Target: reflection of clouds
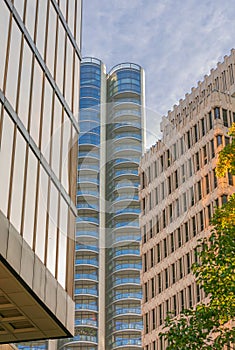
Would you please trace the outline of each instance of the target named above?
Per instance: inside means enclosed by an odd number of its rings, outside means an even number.
[[[186,92],[190,92],[191,86],[196,85],[197,81],[203,79],[204,74],[208,74],[210,70],[224,54],[228,53],[235,43],[231,35],[235,30],[235,9],[230,0],[224,0],[222,7],[220,0],[199,2],[195,0],[184,2],[183,7],[181,1],[166,0],[162,1],[148,0],[133,0],[129,1],[119,0],[108,1],[104,0],[95,0],[91,1],[84,1],[84,33],[83,50],[85,55],[94,55],[101,58],[109,66],[113,66],[115,62],[130,61],[138,63],[146,69],[146,94],[148,107],[159,111],[161,115],[165,114]]]

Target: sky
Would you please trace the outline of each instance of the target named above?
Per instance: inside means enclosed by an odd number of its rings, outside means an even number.
[[[191,91],[191,87],[196,86],[198,81],[203,80],[204,74],[209,74],[211,68],[216,68],[217,62],[222,62],[225,55],[229,55],[231,49],[235,47],[235,0],[229,0],[100,0],[83,0],[83,24],[82,55],[96,57],[104,61],[108,72],[114,65],[124,62],[133,62],[142,66],[145,70],[146,86],[146,115],[147,147],[151,146],[161,136],[159,127],[161,119],[186,93]]]

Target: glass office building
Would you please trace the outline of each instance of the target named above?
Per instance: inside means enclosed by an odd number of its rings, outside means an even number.
[[[80,128],[78,162],[77,201],[78,216],[76,227],[75,300],[75,337],[64,343],[65,347],[90,350],[101,350],[141,348],[141,339],[142,321],[140,309],[141,298],[140,277],[141,262],[139,249],[140,233],[138,219],[140,211],[138,200],[138,169],[139,161],[144,149],[144,72],[140,66],[131,63],[116,65],[107,75],[104,64],[96,58],[84,58],[81,65],[80,112]]]
[[[74,232],[76,212],[76,170],[79,98],[81,4],[80,0],[67,1],[41,0],[30,1],[22,0],[0,0],[0,175],[0,307],[1,311],[0,328],[0,343],[4,343],[69,336],[73,335],[74,325],[73,281],[74,275]]]

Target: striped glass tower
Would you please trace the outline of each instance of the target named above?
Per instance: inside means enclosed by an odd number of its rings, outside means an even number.
[[[129,63],[116,66],[107,74],[103,63],[95,58],[84,58],[81,65],[80,112],[80,126],[78,164],[77,197],[77,208],[78,212],[76,232],[75,291],[75,337],[63,346],[84,350],[141,349],[141,338],[142,322],[140,310],[141,298],[140,276],[141,264],[139,245],[140,238],[139,221],[140,206],[138,200],[138,167],[140,158],[144,150],[144,71],[139,65]]]

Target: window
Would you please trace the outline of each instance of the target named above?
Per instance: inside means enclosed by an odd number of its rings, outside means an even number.
[[[167,257],[167,242],[166,237],[163,241],[164,249],[164,258]]]
[[[188,275],[191,271],[190,255],[188,252],[186,255],[187,269],[187,270]]]
[[[151,265],[149,266],[153,267],[154,265],[154,250],[155,249],[151,248],[150,253],[150,261]]]
[[[147,237],[146,232],[146,224],[143,228],[143,243],[146,243],[147,238],[146,235]]]
[[[197,172],[200,168],[200,161],[199,152],[196,152],[195,157],[195,169]]]
[[[172,190],[171,185],[171,179],[170,175],[167,179],[168,185],[168,194],[171,194]]]
[[[167,289],[169,285],[168,280],[168,271],[169,270],[165,269],[165,288]]]
[[[220,111],[219,107],[215,107],[214,112],[214,117],[215,119],[219,119],[220,117]]]
[[[198,198],[198,200],[201,200],[202,198],[202,193],[201,182],[200,180],[197,184]]]
[[[194,127],[194,137],[196,143],[198,140],[198,129],[196,124]]]
[[[184,183],[186,179],[185,172],[185,165],[184,163],[181,167],[181,173],[182,179],[182,183]]]
[[[154,278],[152,278],[151,281],[151,285],[152,299],[155,295],[155,289]]]
[[[210,111],[208,115],[209,129],[212,129],[213,127],[212,117],[212,113]]]
[[[189,238],[189,234],[188,223],[187,221],[184,225],[185,237],[185,242],[188,242]]]
[[[192,218],[192,226],[193,236],[196,236],[197,231],[196,226],[196,220],[195,216],[193,217]]]
[[[222,109],[222,113],[224,126],[228,127],[228,114],[226,109]]]
[[[152,329],[154,330],[156,327],[155,310],[154,308],[152,311]]]
[[[147,270],[147,255],[145,254],[144,253],[143,258],[144,262],[143,260],[144,272],[148,271]]]
[[[203,137],[205,134],[205,119],[203,119],[205,118],[201,119],[201,131]]]
[[[178,188],[178,174],[177,169],[174,174],[175,176],[175,188]]]
[[[158,293],[160,294],[162,290],[161,281],[161,276],[160,272],[157,276],[158,280]]]
[[[203,231],[204,229],[204,220],[203,211],[200,211],[199,215],[200,225],[200,231]]]
[[[192,308],[193,304],[192,297],[192,287],[190,286],[188,286],[188,296],[189,304],[189,308]]]
[[[192,159],[189,159],[188,162],[189,176],[190,178],[192,175],[192,171],[193,173],[192,166]]]
[[[152,238],[153,236],[153,224],[151,219],[150,221],[150,226],[149,230],[150,228],[149,233],[149,237]]]
[[[203,148],[203,163],[204,165],[207,164],[208,156],[207,158],[207,153],[206,144]]]
[[[173,298],[173,308],[174,316],[178,315],[177,314],[177,306],[176,295],[174,295]]]
[[[159,263],[161,260],[160,248],[160,244],[159,243],[156,245],[157,255],[157,262]]]
[[[184,310],[184,293],[183,289],[180,293],[181,303],[181,310]]]
[[[171,266],[172,272],[172,282],[175,283],[176,281],[175,265],[175,264],[174,262]]]
[[[171,252],[174,252],[174,237],[172,232],[170,235],[170,240]]]
[[[177,231],[178,245],[178,247],[181,247],[182,243],[181,234],[180,228],[178,228]]]
[[[191,205],[192,207],[195,203],[194,188],[192,187],[190,189],[190,193]]]
[[[179,273],[180,279],[183,278],[183,262],[181,257],[179,260]]]
[[[206,193],[207,195],[210,191],[209,179],[209,175],[207,174],[205,177],[205,183]]]
[[[222,135],[217,135],[216,138],[217,142],[217,146],[218,148],[221,144],[222,146]]]
[[[214,140],[212,140],[210,141],[211,147],[211,157],[214,158],[215,156],[214,142]]]
[[[157,206],[158,204],[158,188],[156,188],[155,191],[155,202]]]

